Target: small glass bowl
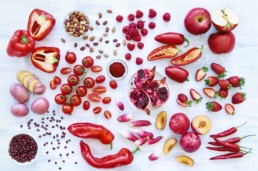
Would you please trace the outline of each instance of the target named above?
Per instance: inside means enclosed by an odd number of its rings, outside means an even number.
[[[87,31],[88,31],[90,26],[90,22],[88,17],[84,12],[80,11],[71,11],[65,16],[64,23],[64,28],[66,32],[70,35],[74,37],[79,37],[84,36]]]
[[[116,59],[111,61],[110,61],[107,67],[107,73],[110,78],[117,81],[124,79],[127,75],[128,71],[128,67],[126,63],[122,60],[118,59]],[[125,68],[124,74],[120,77],[115,77],[110,73],[109,69],[112,64],[116,62],[118,62],[122,64]]]

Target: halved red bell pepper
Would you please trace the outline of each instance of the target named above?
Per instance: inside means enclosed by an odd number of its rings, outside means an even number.
[[[171,62],[173,65],[180,66],[189,64],[199,59],[202,55],[203,46],[200,47],[202,48],[199,48],[195,47],[189,50],[185,53],[171,60]]]
[[[148,55],[147,59],[150,61],[151,61],[164,58],[172,58],[176,57],[178,52],[180,52],[182,51],[175,46],[173,45],[168,45],[166,46],[162,46],[155,49]]]
[[[7,54],[12,57],[23,57],[27,55],[31,52],[32,52],[35,46],[35,42],[34,40],[29,34],[26,30],[17,30],[12,37],[9,42],[7,49]]]
[[[39,69],[43,71],[48,73],[52,73],[55,72],[59,63],[60,57],[60,51],[58,48],[54,47],[39,47],[35,49],[34,49],[31,56],[31,60],[33,65]]]
[[[55,18],[50,14],[42,10],[38,9],[34,9],[30,14],[27,26],[27,29],[29,33],[35,40],[39,41],[45,38],[48,34],[53,28],[55,24]]]
[[[188,44],[184,47],[187,47],[189,44],[189,40],[186,38],[185,38],[183,34],[172,32],[168,32],[166,33],[160,34],[155,37],[155,40],[161,43],[173,45],[180,45],[184,43],[185,42]]]

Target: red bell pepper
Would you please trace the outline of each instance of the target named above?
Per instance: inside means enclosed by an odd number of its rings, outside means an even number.
[[[39,41],[45,38],[48,34],[53,28],[55,24],[55,18],[50,14],[42,10],[38,9],[34,9],[30,14],[27,26],[27,29],[29,33],[35,40]]]
[[[175,46],[173,45],[168,45],[166,46],[162,46],[155,49],[148,55],[147,59],[150,61],[156,60],[159,59],[168,58],[172,58],[176,57],[178,52],[180,52],[182,51]]]
[[[160,34],[155,37],[155,40],[161,43],[173,45],[180,45],[184,43],[185,42],[188,44],[184,47],[188,47],[189,43],[189,40],[186,38],[185,38],[183,34],[172,32],[168,32],[166,33]]]
[[[39,47],[35,49],[34,49],[31,56],[31,60],[33,65],[39,69],[43,71],[48,73],[52,73],[55,72],[59,63],[60,57],[60,51],[58,48],[54,47]]]
[[[27,55],[31,52],[32,52],[35,46],[35,42],[34,40],[29,34],[26,30],[16,30],[12,38],[10,40],[7,49],[7,54],[12,57],[23,57]]]

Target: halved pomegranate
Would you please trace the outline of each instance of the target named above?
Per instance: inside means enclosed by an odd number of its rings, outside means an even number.
[[[133,79],[133,87],[137,88],[141,89],[139,88],[143,88],[143,87],[147,81],[150,81],[154,79],[156,67],[155,66],[151,69],[141,69],[137,71]]]
[[[151,103],[150,97],[149,97],[148,93],[143,90],[135,88],[134,88],[130,91],[130,95],[129,96],[131,101],[137,108],[145,111],[148,115],[150,114],[150,110],[149,110]]]

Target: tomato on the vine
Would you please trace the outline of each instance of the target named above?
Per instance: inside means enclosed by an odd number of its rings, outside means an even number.
[[[82,61],[82,65],[86,68],[91,68],[94,64],[94,59],[92,57],[88,56],[84,57]]]
[[[63,84],[61,87],[61,91],[63,95],[67,95],[71,93],[72,91],[72,87],[68,84]]]
[[[75,75],[80,76],[84,74],[85,70],[85,68],[81,65],[76,65],[73,69],[73,71]]]
[[[84,82],[83,82],[86,88],[93,88],[95,85],[95,80],[94,79],[90,77],[86,77],[84,80]]]
[[[60,77],[56,76],[54,76],[54,80],[53,78],[55,84],[58,85],[62,84],[60,83],[62,82]]]
[[[117,87],[117,82],[115,80],[111,80],[109,83],[109,84],[112,89],[116,89]]]
[[[101,102],[102,99],[101,96],[95,93],[90,93],[92,94],[88,94],[88,96],[87,96],[90,101],[95,102],[99,102],[97,103]]]
[[[84,110],[88,110],[90,107],[90,102],[86,100],[85,102],[84,100],[83,107]]]
[[[81,97],[83,97],[87,95],[87,90],[85,86],[78,86],[76,89],[76,94]]]
[[[78,76],[73,74],[74,75],[70,75],[67,80],[68,84],[72,86],[76,86],[80,81],[80,80]]]
[[[95,80],[96,82],[97,83],[103,83],[105,80],[105,76],[103,75],[98,76]]]
[[[65,103],[66,101],[66,96],[62,94],[57,94],[55,97],[55,102],[60,105]]]
[[[71,114],[73,110],[73,106],[70,104],[65,103],[64,105],[63,103],[62,110],[64,114],[66,114],[71,115]]]
[[[70,97],[70,104],[73,106],[79,106],[81,103],[81,99],[78,95],[74,95]]]
[[[70,64],[71,64],[75,63],[77,58],[75,53],[74,52],[70,52],[68,51],[65,56],[65,60]]]

